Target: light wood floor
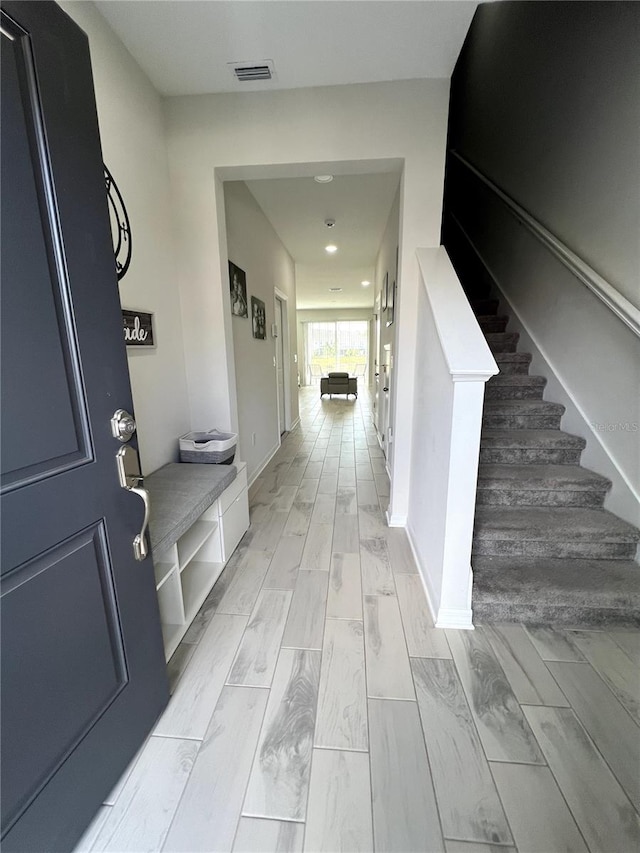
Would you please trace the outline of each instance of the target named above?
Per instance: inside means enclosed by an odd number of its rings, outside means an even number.
[[[282,447],[251,490],[251,527],[169,665],[174,696],[155,730],[80,843],[78,850],[143,851],[445,851],[451,853],[598,851],[630,853],[640,847],[640,631],[576,631],[509,625],[446,632],[433,628],[404,530],[386,528],[384,517],[390,487],[365,398],[320,400],[316,388],[301,395],[301,425],[284,439]]]

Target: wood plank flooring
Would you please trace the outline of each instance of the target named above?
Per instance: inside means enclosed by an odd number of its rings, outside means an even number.
[[[497,625],[470,632],[435,630],[405,531],[386,527],[389,484],[365,392],[356,400],[319,400],[316,388],[301,392],[301,421],[250,488],[251,525],[169,664],[172,698],[156,729],[105,802],[75,851],[237,851],[241,853],[303,853],[370,851],[377,853],[560,853],[630,853],[640,848],[640,631],[573,631],[548,625]]]

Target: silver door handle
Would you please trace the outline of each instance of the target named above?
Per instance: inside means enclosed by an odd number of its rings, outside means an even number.
[[[142,498],[144,505],[144,517],[140,533],[134,538],[133,543],[134,556],[137,561],[143,561],[148,555],[148,549],[146,537],[150,514],[150,496],[148,490],[140,485],[128,487],[130,491],[138,495]],[[142,478],[139,478],[139,482],[142,483]]]
[[[147,557],[149,552],[146,539],[146,533],[148,526],[150,514],[150,494],[143,486],[143,479],[141,475],[137,451],[129,445],[123,445],[116,454],[116,459],[119,483],[121,487],[138,495],[144,502],[144,518],[140,533],[136,535],[133,541],[134,558],[138,561],[143,561]]]

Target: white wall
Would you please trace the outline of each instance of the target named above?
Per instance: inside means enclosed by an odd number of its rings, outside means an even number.
[[[185,343],[192,419],[234,428],[237,422],[231,325],[226,274],[227,253],[223,219],[221,180],[348,171],[372,171],[382,161],[405,161],[400,200],[400,331],[395,363],[397,409],[404,415],[396,421],[396,454],[391,502],[394,515],[406,519],[409,494],[413,382],[418,278],[415,251],[417,247],[439,245],[449,83],[445,79],[409,81],[274,92],[169,98],[165,103],[170,165],[179,250],[183,320],[190,333]]]
[[[61,6],[79,25],[89,37],[103,156],[123,196],[131,222],[133,254],[130,268],[120,283],[120,294],[123,307],[154,312],[156,349],[127,349],[143,473],[149,473],[177,457],[177,437],[190,429],[180,307],[173,239],[168,168],[161,99],[145,75],[91,3],[62,1]]]
[[[371,371],[373,360],[374,329],[372,322],[373,315],[371,308],[347,308],[337,309],[300,309],[297,313],[298,343],[298,363],[301,385],[307,385],[307,367],[305,347],[304,324],[311,322],[332,322],[354,320],[365,320],[369,322],[369,371]],[[369,376],[364,381],[369,383]]]
[[[225,182],[224,191],[228,258],[246,273],[249,318],[231,316],[238,413],[239,457],[247,461],[247,473],[250,480],[280,445],[275,364],[276,341],[271,334],[271,327],[275,320],[274,287],[287,296],[291,358],[288,366],[291,395],[288,415],[290,424],[298,419],[297,368],[292,356],[296,352],[295,283],[294,262],[244,182]],[[261,299],[266,307],[266,340],[254,339],[252,334],[251,311],[251,295]],[[251,441],[255,432],[255,446]]]

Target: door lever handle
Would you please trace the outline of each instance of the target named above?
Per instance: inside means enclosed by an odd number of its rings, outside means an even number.
[[[138,561],[143,561],[149,554],[146,536],[150,515],[150,496],[148,490],[143,487],[143,479],[141,475],[137,451],[129,445],[125,445],[118,450],[116,458],[119,482],[121,487],[136,494],[144,501],[144,517],[140,533],[136,535],[133,541],[134,558]]]
[[[148,555],[148,547],[146,537],[150,514],[150,496],[148,490],[140,485],[135,486],[130,486],[129,490],[142,498],[144,505],[144,517],[140,533],[134,538],[133,543],[134,556],[137,561],[143,561]],[[142,477],[136,479],[142,484]]]

